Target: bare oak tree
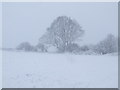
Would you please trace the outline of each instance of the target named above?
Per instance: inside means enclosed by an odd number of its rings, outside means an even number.
[[[58,18],[54,20],[51,25],[47,30],[46,34],[41,37],[40,40],[41,41],[46,42],[44,43],[49,43],[53,45],[63,52],[68,51],[70,50],[67,50],[68,48],[67,49],[68,45],[69,45],[73,43],[74,43],[75,40],[82,36],[84,32],[81,28],[81,27],[78,23],[78,22],[74,20],[69,17],[65,16],[58,16],[60,17],[56,17]]]

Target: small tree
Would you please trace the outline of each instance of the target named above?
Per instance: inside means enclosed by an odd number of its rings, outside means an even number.
[[[95,51],[99,53],[104,54],[110,53],[117,52],[117,48],[118,50],[117,46],[118,48],[117,38],[116,38],[112,35],[110,34],[106,37],[108,38],[106,38],[102,41],[96,45],[95,50]]]
[[[74,43],[74,41],[82,36],[84,32],[81,28],[81,27],[78,23],[78,22],[74,20],[69,17],[65,16],[59,16],[56,20],[55,19],[49,28],[48,27],[46,34],[41,37],[40,40],[44,41],[43,42],[51,44],[56,47],[61,51],[64,52],[68,50],[68,46],[73,43]]]
[[[28,42],[24,42],[20,44],[17,48],[17,50],[30,51],[34,51],[34,47],[29,44],[31,43]]]
[[[80,51],[80,48],[78,44],[74,43],[71,43],[70,45],[69,43],[66,49],[68,52],[77,53],[81,52]]]
[[[89,46],[85,45],[83,46],[81,46],[80,49],[82,51],[88,51],[89,50]]]
[[[38,52],[47,52],[47,48],[45,47],[46,46],[40,43],[37,45],[36,44],[36,48]]]

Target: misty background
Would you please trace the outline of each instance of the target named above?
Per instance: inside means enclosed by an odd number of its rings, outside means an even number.
[[[77,3],[66,3],[68,2],[61,3],[63,2],[55,3],[50,2],[45,3],[41,2],[41,3],[36,2],[34,3],[22,3],[18,2],[20,3],[3,3],[2,13],[3,17],[3,48],[14,48],[22,42],[27,41],[31,43],[32,45],[36,45],[38,43],[38,39],[46,32],[46,30],[51,24],[56,17],[64,15],[71,17],[77,21],[85,32],[84,36],[82,37],[82,41],[79,42],[81,46],[81,44],[95,44],[102,40],[110,33],[114,35],[115,36],[117,36],[118,32],[118,10],[117,3],[112,3],[114,2],[108,3],[104,3],[106,2],[101,3],[89,2],[85,3],[81,2]]]
[[[3,83],[2,87],[5,88],[118,88],[118,48],[120,51],[120,47],[118,47],[118,40],[120,40],[117,36],[118,32],[118,3],[107,3],[103,2],[103,3],[88,2],[82,3],[83,2],[69,3],[52,3],[46,2],[48,3],[40,3],[36,2],[36,3],[30,2],[23,3],[17,2],[19,3],[3,3],[2,8],[2,26],[3,31],[2,33],[3,49],[0,45],[0,57],[2,61],[2,79]],[[79,37],[82,41],[78,41]],[[76,39],[78,42],[75,42]]]

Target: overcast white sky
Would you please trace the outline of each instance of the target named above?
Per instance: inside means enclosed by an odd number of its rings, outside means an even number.
[[[39,37],[45,33],[47,27],[49,27],[53,20],[57,18],[56,17],[64,15],[71,17],[77,20],[82,27],[85,32],[85,34],[82,39],[83,41],[79,43],[90,44],[94,44],[105,38],[107,34],[111,33],[116,36],[117,36],[118,32],[118,3],[116,2],[108,3],[102,2],[104,3],[91,3],[93,2],[87,3],[81,3],[83,2],[75,3],[39,3],[35,3],[31,2],[33,3],[3,3],[3,14],[2,12],[3,18],[3,47],[9,48],[10,47],[14,48],[15,47],[22,42],[27,41],[31,43],[32,45],[36,45],[38,42]]]

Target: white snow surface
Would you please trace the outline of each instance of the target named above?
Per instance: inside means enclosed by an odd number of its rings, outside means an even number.
[[[118,86],[118,58],[117,56],[103,55],[74,55],[66,53],[64,54],[55,54],[41,53],[23,52],[19,52],[3,51],[3,88],[117,88]]]

